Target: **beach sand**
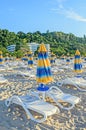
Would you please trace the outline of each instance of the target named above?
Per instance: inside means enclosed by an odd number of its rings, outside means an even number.
[[[37,84],[35,80],[33,79],[29,79],[27,76],[24,80],[24,78],[16,77],[12,75],[13,73],[10,75],[5,73],[5,77],[8,79],[9,83],[10,84],[6,84],[0,85],[0,130],[86,130],[86,92],[81,92],[75,88],[71,88],[71,86],[63,86],[59,88],[62,90],[64,90],[64,92],[69,93],[73,95],[77,96],[81,98],[81,100],[72,110],[66,111],[68,110],[63,110],[59,108],[60,109],[60,113],[58,114],[57,112],[55,115],[48,117],[46,121],[42,123],[38,123],[33,121],[29,118],[27,118],[26,114],[22,108],[18,106],[13,104],[8,109],[5,104],[5,100],[9,97],[16,94],[17,95],[23,95],[27,94],[29,89],[34,88]],[[56,75],[55,73],[54,78],[59,79],[59,77],[62,78],[60,74],[58,78],[58,74]],[[56,85],[56,82],[55,82],[51,84],[49,84],[49,86]]]

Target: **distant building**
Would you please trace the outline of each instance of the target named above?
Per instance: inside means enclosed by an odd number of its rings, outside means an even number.
[[[39,44],[37,43],[29,43],[29,46],[30,50],[34,53],[37,49],[39,46]]]
[[[34,53],[40,45],[41,44],[35,43],[29,43],[28,45],[31,51]],[[50,50],[50,44],[45,44],[46,48],[49,54]]]
[[[16,45],[12,44],[14,45],[11,45],[7,46],[7,50],[10,52],[14,52],[16,47]]]

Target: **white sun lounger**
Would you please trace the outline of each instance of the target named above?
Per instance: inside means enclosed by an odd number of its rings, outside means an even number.
[[[75,105],[75,104],[79,103],[80,99],[80,98],[76,96],[72,96],[71,94],[63,93],[57,86],[54,86],[50,87],[50,89],[46,92],[46,96],[52,98],[50,99],[54,99],[53,100],[60,108],[68,110],[72,109]],[[65,102],[66,103],[68,103],[72,106],[66,107],[59,102],[59,100]]]
[[[0,65],[0,71],[5,71],[5,66],[4,65]]]
[[[81,77],[75,77],[71,78],[67,78],[61,81],[58,81],[57,84],[58,86],[62,86],[64,84],[74,85],[78,90],[82,91],[86,91],[86,80]]]
[[[15,96],[11,96],[13,97],[7,99],[5,102],[6,106],[8,107],[12,104],[14,103],[18,105],[22,106],[25,111],[27,115],[28,116],[32,119],[30,120],[33,120],[40,123],[45,121],[47,118],[47,117],[52,115],[56,113],[57,112],[59,112],[59,109],[56,107],[46,102],[45,102],[38,97],[33,95],[19,96],[13,95]],[[36,119],[30,111],[31,110],[43,116],[42,117],[41,119],[36,118],[38,119]]]
[[[24,77],[27,76],[25,77],[35,78],[35,74],[31,74],[31,72],[26,71],[22,72],[24,71],[19,71],[18,70],[17,75],[20,75]]]
[[[7,83],[8,82],[7,78],[6,80],[2,74],[0,74],[0,84]]]

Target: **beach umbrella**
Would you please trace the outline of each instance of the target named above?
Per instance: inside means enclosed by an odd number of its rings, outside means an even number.
[[[68,57],[66,60],[66,61],[67,66],[70,62],[70,59]]]
[[[40,83],[40,84],[37,89],[37,90],[42,91],[46,91],[50,88],[46,85],[44,85],[53,81],[53,80],[51,72],[51,68],[50,63],[48,56],[48,53],[44,44],[42,43],[40,46],[38,54],[37,68],[36,79],[37,82]]]
[[[38,60],[37,63],[38,61],[37,66],[37,70],[36,81],[39,83],[44,83],[45,84],[50,82],[54,79],[52,79],[51,69],[50,62],[48,58],[48,54],[45,46],[43,43],[40,45],[38,56]]]
[[[31,68],[33,65],[33,55],[31,51],[29,51],[28,56],[28,64]]]
[[[69,53],[67,53],[66,63],[68,66],[70,62]]]
[[[3,62],[2,50],[1,52],[0,50],[0,64],[4,63]]]
[[[86,61],[86,56],[84,59],[85,63]]]
[[[50,63],[52,64],[55,63],[55,60],[52,56],[50,59]]]
[[[9,57],[7,52],[6,55],[5,60],[7,64],[9,61]]]
[[[78,74],[82,73],[82,65],[81,61],[80,54],[79,50],[76,50],[74,61],[74,72],[76,72]]]
[[[63,62],[65,59],[65,55],[63,53],[60,58]]]
[[[53,52],[51,53],[50,62],[51,64],[55,63],[55,59],[56,57],[54,53]]]

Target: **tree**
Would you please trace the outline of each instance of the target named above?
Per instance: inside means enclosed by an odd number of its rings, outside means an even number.
[[[23,52],[20,50],[19,49],[16,53],[16,58],[20,58],[23,57]]]
[[[21,43],[16,43],[15,51],[21,50],[20,49],[21,47]]]

